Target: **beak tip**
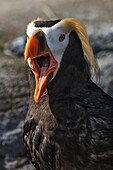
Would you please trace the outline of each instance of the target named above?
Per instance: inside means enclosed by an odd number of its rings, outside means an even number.
[[[37,104],[38,103],[40,98],[38,96],[38,98],[34,96],[34,100]]]
[[[25,57],[25,63],[27,63],[27,59]]]

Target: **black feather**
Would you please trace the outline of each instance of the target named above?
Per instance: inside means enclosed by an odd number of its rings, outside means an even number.
[[[57,20],[55,20],[51,21],[53,20],[49,21],[35,21],[34,24],[35,27],[50,27],[61,21],[61,19]]]

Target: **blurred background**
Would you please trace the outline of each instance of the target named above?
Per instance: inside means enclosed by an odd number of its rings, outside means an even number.
[[[101,77],[99,85],[104,91],[113,97],[113,0],[47,0],[0,0],[0,170],[32,170],[34,169],[27,159],[24,149],[23,142],[23,126],[27,111],[29,102],[29,87],[27,75],[27,67],[24,61],[24,48],[26,39],[25,34],[27,24],[34,19],[41,17],[46,20],[51,19],[71,17],[77,18],[81,20],[84,24],[87,30],[88,36],[99,65],[101,72]]]

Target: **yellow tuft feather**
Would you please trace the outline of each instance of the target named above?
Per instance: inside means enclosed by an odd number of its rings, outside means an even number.
[[[98,65],[96,61],[91,47],[89,42],[87,33],[85,27],[81,21],[77,19],[71,18],[67,18],[62,20],[60,21],[62,22],[58,23],[58,28],[59,26],[61,30],[62,28],[65,32],[66,33],[71,32],[69,31],[75,30],[79,37],[81,41],[82,46],[84,54],[84,56],[86,60],[91,67],[91,77],[93,80],[94,76],[96,77],[96,81],[98,81],[100,76],[100,71]]]
[[[38,21],[43,21],[43,19],[39,17],[37,19],[33,20],[33,22]]]

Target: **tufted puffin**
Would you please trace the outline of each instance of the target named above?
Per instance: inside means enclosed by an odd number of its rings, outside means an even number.
[[[90,45],[86,31],[84,26],[80,20],[72,18],[68,18],[56,20],[46,21],[39,18],[28,24],[26,32],[27,36],[27,41],[25,51],[25,62],[27,62],[29,66],[30,101],[29,107],[24,126],[24,145],[30,160],[37,170],[113,170],[113,99],[101,90],[92,80],[91,76],[95,75],[99,76],[99,70],[98,65],[94,57],[92,49]]]

